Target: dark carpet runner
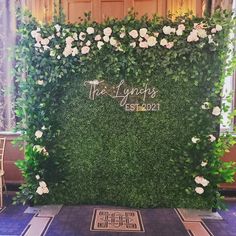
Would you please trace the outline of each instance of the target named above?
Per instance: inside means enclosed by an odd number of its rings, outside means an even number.
[[[93,226],[94,214],[94,209],[121,209],[121,208],[94,206],[66,206],[68,207],[63,207],[59,214],[55,217],[46,234],[46,236],[129,236],[133,235],[146,236],[189,236],[182,223],[176,213],[173,209],[141,209],[140,213],[142,220],[144,226],[145,232],[126,232],[117,230],[107,232],[103,230],[99,231],[91,231],[91,220]],[[119,220],[122,221],[122,216]],[[130,209],[124,209],[128,211]],[[118,226],[117,224],[114,225]]]

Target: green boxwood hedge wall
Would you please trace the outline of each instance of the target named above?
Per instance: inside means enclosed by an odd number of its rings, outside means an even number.
[[[189,15],[165,19],[155,16],[151,19],[144,17],[138,20],[132,12],[122,20],[109,19],[103,23],[97,23],[86,20],[79,24],[67,24],[56,19],[54,23],[42,26],[29,16],[25,16],[19,27],[19,43],[16,49],[16,72],[20,94],[17,103],[17,114],[21,119],[17,128],[22,131],[22,139],[27,142],[25,150],[26,159],[17,163],[25,177],[26,181],[16,199],[24,201],[30,200],[36,203],[95,204],[110,204],[134,207],[172,207],[207,208],[219,206],[218,184],[225,181],[232,182],[235,169],[232,163],[225,163],[220,160],[224,152],[235,142],[229,134],[219,135],[221,92],[227,67],[232,70],[232,61],[226,61],[229,51],[229,30],[235,25],[230,13],[218,11],[213,16],[201,18]],[[118,100],[107,96],[100,96],[93,100],[89,99],[89,87],[85,85],[86,81],[104,81],[109,86],[117,86],[123,79],[127,88],[135,87],[142,88],[147,84],[158,91],[157,96],[150,101],[160,104],[160,111],[127,112],[120,104]],[[225,111],[227,106],[222,106]]]

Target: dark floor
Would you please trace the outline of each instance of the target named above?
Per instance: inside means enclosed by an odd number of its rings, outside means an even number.
[[[90,232],[90,226],[94,207],[95,208],[103,208],[108,206],[64,206],[59,213],[52,221],[49,227],[44,229],[44,235],[49,236],[124,236],[132,236],[135,234],[142,236],[186,236],[190,235],[185,228],[183,223],[174,209],[142,209],[141,212],[143,222],[145,230],[145,233],[140,232],[136,233],[100,232]],[[0,236],[20,236],[31,220],[35,214],[29,214],[23,213],[27,206],[12,206],[7,198],[7,205],[6,209],[0,212]],[[213,234],[215,236],[236,236],[236,200],[227,202],[229,210],[219,212],[223,218],[223,220],[204,220],[204,222]],[[40,236],[40,234],[33,234],[32,236]],[[194,234],[197,236],[203,236],[201,235]]]
[[[236,201],[227,201],[227,204],[228,210],[219,212],[223,219],[222,221],[208,220],[204,220],[207,226],[215,236],[236,236]]]

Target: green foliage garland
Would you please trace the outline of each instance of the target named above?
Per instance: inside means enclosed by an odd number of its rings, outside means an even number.
[[[17,104],[17,114],[21,119],[17,128],[22,131],[22,139],[26,141],[25,160],[18,162],[26,181],[16,199],[24,201],[31,199],[36,203],[101,204],[112,204],[136,207],[177,207],[200,208],[219,207],[218,185],[223,182],[232,182],[235,171],[234,163],[226,163],[221,161],[224,152],[235,143],[230,134],[219,135],[221,92],[226,73],[231,69],[233,60],[227,60],[230,50],[228,46],[230,42],[229,31],[235,25],[230,13],[218,11],[213,16],[202,18],[189,15],[178,17],[174,20],[170,18],[165,19],[155,16],[151,19],[144,17],[138,20],[132,12],[122,20],[109,19],[101,24],[86,20],[79,24],[67,24],[58,20],[48,25],[40,25],[29,15],[25,16],[19,27],[19,41],[16,51],[16,73],[20,94]],[[130,87],[143,87],[145,83],[159,91],[155,102],[160,102],[160,110],[155,112],[128,112],[109,96],[101,96],[92,101],[88,97],[88,88],[83,84],[87,81],[103,81],[115,87],[122,79]]]

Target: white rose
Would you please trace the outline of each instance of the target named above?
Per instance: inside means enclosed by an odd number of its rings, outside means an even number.
[[[206,38],[207,37],[207,33],[205,29],[198,29],[197,31],[197,35],[201,38]]]
[[[148,43],[145,41],[139,43],[139,47],[144,48],[148,48]]]
[[[85,40],[86,34],[87,33],[81,32],[80,31],[79,38],[82,42],[83,41]]]
[[[202,167],[204,167],[209,163],[206,161],[202,161],[201,164]]]
[[[145,36],[147,33],[147,29],[145,28],[141,28],[139,31],[139,33],[141,37],[145,37]]]
[[[152,36],[150,36],[147,40],[147,42],[148,46],[152,46],[151,47],[156,45],[157,41],[156,37]]]
[[[199,39],[197,35],[197,34],[191,32],[189,36],[187,38],[188,43],[189,42],[198,41]]]
[[[217,24],[215,28],[216,30],[217,31],[221,31],[223,29],[222,26]]]
[[[163,29],[162,29],[164,34],[168,35],[172,32],[172,28],[169,26],[164,26]]]
[[[203,177],[201,176],[196,176],[195,179],[194,179],[197,184],[201,184],[203,179]]]
[[[136,47],[136,42],[132,42],[131,44],[130,42],[130,46],[134,48]]]
[[[103,36],[103,40],[106,42],[109,42],[110,39],[109,36],[105,36],[107,35]]]
[[[110,38],[110,43],[112,46],[116,46],[117,44],[117,40],[113,37]]]
[[[36,38],[36,35],[39,34],[36,30],[32,30],[34,31],[31,31],[31,36],[34,38]]]
[[[48,38],[45,38],[41,40],[41,44],[44,45],[48,45],[50,41],[49,40]]]
[[[49,191],[48,187],[43,187],[42,189],[43,193],[48,194],[49,192]]]
[[[57,24],[54,26],[57,32],[60,31],[61,27],[59,24]]]
[[[216,139],[216,137],[215,136],[211,134],[210,136],[209,134],[209,138],[210,142],[214,142]]]
[[[109,27],[105,28],[103,31],[104,35],[109,36],[112,34],[112,29]]]
[[[67,57],[71,54],[72,54],[72,48],[67,46],[67,48],[66,46],[63,52],[63,54],[66,58]]]
[[[178,30],[184,31],[185,29],[185,25],[184,24],[180,24],[179,26],[178,24]]]
[[[126,32],[121,32],[119,36],[120,38],[124,38],[126,34],[124,33]]]
[[[133,30],[129,32],[129,35],[133,38],[137,38],[138,37],[138,33],[137,30]]]
[[[200,139],[196,137],[192,137],[192,139],[191,139],[193,143],[196,143],[200,141]]]
[[[166,39],[162,39],[160,42],[161,47],[162,46],[166,46],[168,42]]]
[[[204,102],[202,106],[201,104],[201,108],[204,110],[206,110],[210,108],[210,103],[208,102]]]
[[[44,83],[44,81],[42,80],[37,80],[37,84],[39,85],[43,85]]]
[[[174,42],[169,42],[166,44],[166,48],[170,49],[174,46]]]
[[[70,36],[69,35],[66,39],[66,43],[69,47],[71,45],[74,40],[74,38]]]
[[[195,190],[196,193],[200,194],[204,193],[204,189],[201,187],[196,187]]]
[[[209,181],[207,179],[203,178],[201,182],[201,185],[205,187],[209,184]]]
[[[41,176],[37,175],[34,177],[38,180],[41,178],[39,177]]]
[[[79,52],[77,47],[73,48],[72,49],[72,56],[74,56],[78,54]]]
[[[199,40],[198,35],[198,31],[196,30],[192,30],[190,33],[190,34],[187,39],[188,42],[197,41]]]
[[[57,57],[58,60],[61,58],[59,54]]]
[[[212,28],[211,33],[215,34],[217,32],[216,28]]]
[[[43,189],[39,186],[36,191],[36,193],[38,193],[40,195],[44,194],[43,193]]]
[[[60,31],[59,33],[58,31],[56,34],[57,37],[60,37],[61,35]]]
[[[95,37],[95,41],[97,41],[101,40],[101,35],[96,35]]]
[[[190,42],[194,41],[192,35],[190,34],[187,38],[187,42]]]
[[[221,114],[221,110],[219,106],[217,106],[213,108],[212,114],[215,116],[219,116]]]
[[[95,30],[94,29],[93,27],[88,27],[86,31],[88,34],[93,34]]]
[[[46,185],[45,181],[39,181],[39,186],[43,188],[47,187],[47,183]]]
[[[84,54],[85,54],[89,53],[90,49],[91,48],[87,46],[83,46],[81,49],[81,53]]]
[[[35,137],[37,138],[41,138],[43,136],[43,132],[41,130],[37,130],[35,133]]]
[[[57,49],[60,49],[60,45],[55,45],[56,50]]]
[[[91,41],[89,39],[86,43],[86,46],[90,46],[91,45]]]
[[[97,46],[99,49],[100,50],[104,44],[102,41],[98,41]]]
[[[41,42],[43,39],[40,33],[37,33],[35,37],[35,39],[37,42]]]
[[[176,32],[176,35],[180,36],[183,35],[183,31],[180,29],[179,28]]]

